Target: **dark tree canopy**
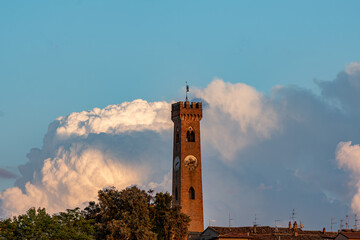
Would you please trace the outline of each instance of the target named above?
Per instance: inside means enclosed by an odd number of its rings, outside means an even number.
[[[98,191],[98,202],[89,202],[88,206],[82,211],[77,208],[49,216],[43,208],[36,209],[34,208],[29,209],[26,214],[0,221],[0,239],[67,239],[85,240],[89,239],[126,240],[150,240],[154,239],[163,240],[182,240],[187,235],[190,218],[186,215],[180,212],[180,206],[172,206],[172,198],[169,193],[157,193],[154,197],[151,191],[147,192],[134,186],[119,191],[112,187]]]
[[[172,206],[172,196],[168,193],[157,193],[154,200],[154,206],[152,209],[152,214],[154,221],[154,230],[158,235],[157,239],[161,240],[174,239],[183,239],[187,236],[190,219],[188,216],[180,212],[181,209],[180,206]]]
[[[180,206],[172,206],[172,196],[168,193],[157,193],[154,198],[151,191],[147,192],[134,186],[119,191],[114,188],[110,188],[98,191],[98,203],[90,202],[83,212],[86,219],[91,219],[95,221],[96,239],[125,239],[129,240],[138,239],[157,239],[161,240],[172,239],[183,239],[187,235],[190,218],[186,215],[180,212]]]
[[[64,212],[51,216],[47,214],[45,208],[30,208],[26,214],[0,221],[0,239],[7,239],[11,240],[16,239],[38,239],[42,240],[55,239],[73,239],[82,240],[95,239],[94,236],[93,222],[85,220],[78,208]]]
[[[151,196],[144,191],[139,189],[136,187],[131,187],[118,192],[115,188],[109,188],[98,192],[99,203],[97,204],[91,202],[87,208],[85,208],[85,217],[88,219],[93,219],[96,221],[95,226],[97,239],[155,239],[156,235],[155,233],[151,231],[150,210],[150,204]]]

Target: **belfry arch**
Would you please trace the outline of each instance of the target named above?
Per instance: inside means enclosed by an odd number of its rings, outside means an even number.
[[[192,127],[189,127],[189,128],[186,134],[186,141],[189,142],[195,142],[195,133]]]

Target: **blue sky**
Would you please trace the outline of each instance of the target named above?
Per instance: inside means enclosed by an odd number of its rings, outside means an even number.
[[[349,64],[360,60],[359,1],[166,1],[79,1],[0,1],[0,125],[0,168],[19,174],[16,167],[27,162],[26,154],[34,147],[41,147],[48,125],[58,117],[98,107],[103,108],[111,104],[118,104],[140,98],[149,101],[161,101],[182,100],[185,81],[189,82],[191,87],[204,88],[216,77],[232,83],[245,83],[266,94],[276,85],[288,86],[293,85],[321,93],[313,80],[331,81]],[[13,185],[14,179],[1,179],[0,188],[4,189]]]
[[[357,12],[360,3],[356,1],[204,1],[171,2],[161,1],[50,1],[17,2],[3,1],[0,10],[0,69],[1,89],[0,108],[4,116],[1,120],[6,127],[1,140],[2,152],[23,140],[26,146],[18,156],[13,148],[4,157],[8,163],[20,158],[29,147],[40,143],[48,122],[59,116],[75,111],[141,98],[149,100],[176,99],[186,79],[193,86],[203,87],[216,76],[231,82],[244,82],[266,92],[274,86],[294,84],[314,89],[313,79],[330,80],[348,63],[358,60],[360,31],[357,31],[359,20]]]

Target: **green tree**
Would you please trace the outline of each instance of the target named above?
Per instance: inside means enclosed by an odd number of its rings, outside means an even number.
[[[16,239],[16,234],[17,224],[9,218],[2,221],[0,221],[0,239],[10,239],[8,240]]]
[[[86,219],[95,219],[96,239],[108,239],[110,240],[115,239],[155,239],[155,235],[151,230],[152,227],[149,215],[150,204],[151,196],[147,194],[144,190],[141,190],[136,187],[130,187],[118,192],[114,187],[98,191],[98,195],[99,203],[90,202],[88,207],[86,207],[84,213]]]
[[[57,230],[57,234],[55,235],[56,239],[73,239],[82,240],[95,239],[94,234],[95,233],[94,226],[94,220],[86,220],[82,214],[79,208],[73,209],[67,209],[66,212],[61,212],[53,216],[54,221],[56,222]]]
[[[168,193],[157,193],[154,199],[154,206],[152,211],[153,219],[153,229],[157,234],[157,239],[160,240],[176,239],[182,240],[187,236],[188,232],[188,228],[190,220],[189,216],[186,215],[180,212],[181,208],[180,206],[172,206],[172,196]]]
[[[51,216],[47,214],[45,208],[30,208],[25,214],[0,221],[0,238],[12,240],[13,239],[38,239],[42,240],[55,239],[72,239],[83,240],[94,239],[93,235],[94,231],[92,222],[84,219],[79,209],[78,208]]]
[[[49,215],[44,208],[30,208],[25,214],[0,221],[0,239],[6,239],[10,240],[17,239],[53,239],[60,240],[64,239],[87,240],[95,239],[122,240],[133,240],[137,239],[142,240],[181,240],[186,237],[190,220],[188,216],[180,212],[180,206],[172,206],[172,198],[169,193],[157,193],[154,197],[151,191],[147,192],[136,187],[132,187],[119,191],[113,188],[98,191],[98,203],[92,202],[81,212],[79,208],[71,209],[53,215]]]
[[[56,227],[52,218],[49,214],[46,213],[45,209],[39,208],[36,211],[35,208],[30,208],[26,214],[20,215],[11,219],[10,218],[0,222],[0,236],[6,239],[52,239],[55,232]]]
[[[128,240],[143,239],[157,239],[161,240],[170,239],[183,239],[187,235],[187,231],[190,220],[188,216],[180,212],[180,206],[172,206],[172,198],[169,193],[157,193],[154,198],[151,191],[147,192],[134,186],[120,191],[117,191],[114,187],[98,191],[98,203],[92,202],[84,209],[84,215],[86,219],[94,219],[97,239],[107,239],[111,240],[120,239]]]

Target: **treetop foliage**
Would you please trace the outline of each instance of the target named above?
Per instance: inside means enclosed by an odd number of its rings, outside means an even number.
[[[172,205],[172,196],[168,193],[156,193],[155,197],[152,190],[148,191],[140,190],[138,187],[134,186],[118,191],[114,187],[103,189],[98,192],[98,202],[91,201],[82,211],[79,208],[71,209],[52,215],[47,214],[45,208],[32,208],[28,210],[26,214],[0,221],[0,239],[85,239],[100,239],[115,240],[119,239],[130,240],[141,239],[147,240],[156,239],[160,240],[177,239],[183,239],[187,236],[190,219],[188,216],[180,212],[180,207]]]
[[[30,208],[25,214],[21,215],[1,221],[0,222],[0,239],[38,239],[42,240],[55,239],[74,239],[81,240],[96,239],[93,237],[94,233],[93,222],[85,220],[79,208],[77,208],[51,216],[48,214],[44,208]]]

